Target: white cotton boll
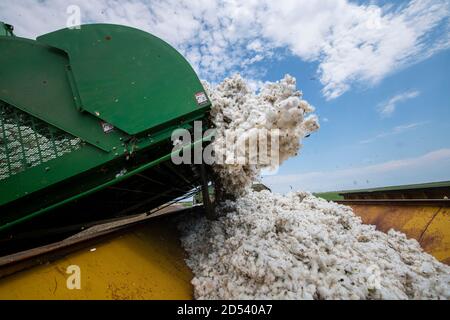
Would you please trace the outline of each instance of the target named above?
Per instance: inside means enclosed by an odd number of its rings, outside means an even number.
[[[298,108],[294,108],[289,110],[289,118],[294,122],[299,122],[303,121],[303,112]]]
[[[237,196],[235,201],[224,201],[222,215],[218,220],[212,221],[200,216],[184,216],[179,223],[182,243],[189,256],[186,262],[195,275],[192,282],[196,299],[450,299],[450,268],[423,251],[417,241],[409,239],[402,233],[392,230],[387,233],[380,232],[373,226],[363,225],[360,217],[355,216],[351,208],[316,198],[308,192],[294,192],[283,196],[266,191],[254,192],[249,187],[264,165],[216,164],[213,168],[226,189]],[[241,77],[235,76],[226,80],[215,88],[204,85],[213,103],[211,116],[218,133],[214,145],[216,152],[233,153],[238,149],[250,157],[245,149],[238,144],[223,146],[226,134],[233,134],[245,142],[254,138],[262,127],[280,129],[280,162],[300,152],[302,138],[319,128],[317,116],[303,116],[314,110],[307,102],[301,99],[301,93],[295,89],[295,78],[288,76],[276,83],[267,83],[258,95],[251,93]]]
[[[319,129],[320,128],[317,116],[316,115],[313,115],[309,116],[304,120],[303,124],[304,130],[305,128],[307,132],[313,132]]]
[[[278,83],[266,83],[259,94],[253,93],[239,74],[226,79],[216,87],[204,84],[213,105],[211,113],[211,120],[216,128],[216,141],[226,141],[226,137],[230,136],[241,137],[251,130],[264,128],[270,130],[277,129],[282,132],[279,143],[279,158],[281,162],[297,154],[301,145],[299,141],[318,128],[311,119],[308,123],[304,123],[303,115],[311,110],[307,102],[300,99],[301,93],[297,91],[295,78],[288,75]],[[246,162],[239,165],[228,163],[218,166],[213,166],[214,170],[221,179],[229,194],[242,195],[262,169],[271,167],[271,165],[263,162],[249,165],[250,160],[259,160],[247,152]],[[227,145],[225,154],[235,154],[242,151],[242,147],[235,144]],[[224,144],[213,143],[213,147],[216,153],[223,152]],[[269,144],[271,135],[268,131]]]
[[[433,274],[431,273],[435,272],[434,268],[432,264],[428,262],[423,262],[420,268],[420,269],[423,274]]]
[[[287,110],[286,111],[296,107],[299,106],[300,102],[299,98],[295,96],[292,96],[280,102],[279,107],[279,109],[283,110]]]
[[[315,110],[315,108],[313,106],[309,105],[309,103],[307,101],[303,100],[301,101],[300,102],[299,107],[306,113],[314,112]]]
[[[271,110],[270,110],[264,115],[266,116],[266,120],[271,123],[274,123],[276,121],[277,117],[277,113],[275,111]]]
[[[187,262],[196,276],[193,281],[196,299],[238,299],[242,298],[275,299],[450,299],[450,267],[441,263],[417,246],[417,241],[409,241],[402,232],[392,231],[386,234],[364,224],[355,216],[350,208],[317,198],[307,193],[292,193],[285,196],[264,191],[260,192],[249,192],[235,201],[235,209],[216,221],[210,221],[203,217],[184,217],[179,226],[183,234],[182,243],[189,255]],[[336,221],[345,221],[349,226],[345,229]],[[415,263],[410,263],[403,261],[405,254]],[[362,233],[366,239],[361,241]]]

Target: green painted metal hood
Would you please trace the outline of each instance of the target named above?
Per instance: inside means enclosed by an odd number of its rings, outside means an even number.
[[[129,134],[134,135],[186,116],[201,109],[209,109],[210,103],[196,74],[184,57],[165,42],[150,34],[134,28],[105,24],[82,25],[80,29],[63,29],[38,37],[37,41],[60,49],[67,52],[74,79],[73,84],[79,95],[78,108],[90,113]]]
[[[178,128],[192,129],[194,121],[207,119],[210,103],[196,74],[187,61],[164,41],[145,32],[124,26],[100,24],[84,25],[79,29],[64,29],[42,36],[35,40],[12,36],[12,27],[5,24],[0,27],[5,33],[0,40],[0,232],[13,232],[31,220],[30,228],[35,228],[34,221],[48,214],[50,221],[54,215],[72,216],[80,219],[79,212],[84,212],[86,220],[100,215],[131,214],[138,211],[143,212],[182,196],[200,184],[198,168],[190,165],[176,166],[171,161],[172,146],[171,133]],[[210,142],[198,140],[197,144]],[[100,206],[94,210],[93,203]],[[208,127],[205,120],[203,130]],[[73,208],[73,215],[67,212]],[[62,224],[69,223],[63,218]]]

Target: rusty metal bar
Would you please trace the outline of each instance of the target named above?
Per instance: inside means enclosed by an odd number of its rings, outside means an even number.
[[[358,205],[358,204],[363,205],[406,205],[418,206],[416,205],[423,206],[437,206],[450,207],[450,199],[350,199],[346,200],[339,200],[333,201],[340,204],[351,205],[353,204]]]

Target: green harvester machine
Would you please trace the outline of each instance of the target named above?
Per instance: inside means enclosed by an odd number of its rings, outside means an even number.
[[[21,226],[46,227],[54,220],[64,224],[142,213],[185,195],[206,183],[205,167],[197,165],[174,165],[171,160],[173,149],[171,134],[177,127],[192,130],[194,121],[207,119],[211,104],[195,72],[182,55],[164,41],[150,34],[133,28],[107,24],[82,25],[79,29],[64,29],[43,35],[34,40],[14,36],[12,25],[0,23],[0,234],[12,234]],[[187,147],[191,148],[197,143],[208,143],[199,139]],[[208,121],[203,121],[204,131]]]

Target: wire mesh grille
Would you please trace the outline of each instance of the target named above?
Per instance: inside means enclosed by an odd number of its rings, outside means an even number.
[[[81,147],[82,143],[80,139],[69,134],[16,108],[4,104],[0,101],[0,181],[27,169],[33,167],[71,152]]]

